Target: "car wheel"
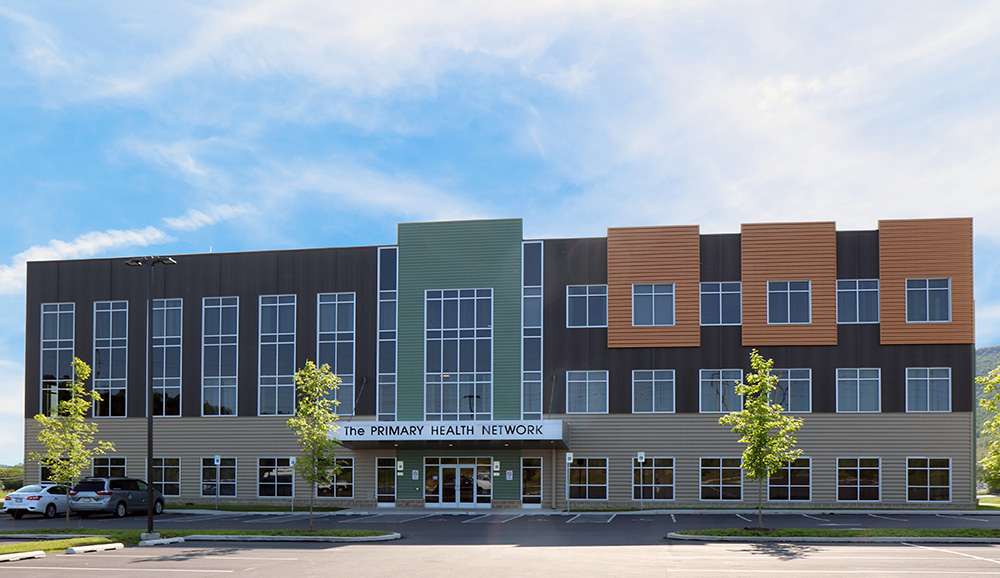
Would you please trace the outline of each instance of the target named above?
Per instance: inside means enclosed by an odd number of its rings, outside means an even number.
[[[116,506],[114,512],[114,516],[118,518],[126,517],[127,513],[127,508],[125,502],[119,502]]]
[[[57,513],[57,509],[55,505],[50,503],[45,507],[44,514],[45,518],[54,518]]]
[[[164,504],[162,500],[155,500],[153,508],[153,513],[156,515],[161,515],[164,509]]]

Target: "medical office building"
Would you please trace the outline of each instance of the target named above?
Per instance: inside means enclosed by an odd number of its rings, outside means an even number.
[[[742,406],[733,385],[748,372],[751,348],[774,360],[782,406],[805,422],[797,437],[803,456],[770,480],[765,491],[769,507],[965,508],[974,505],[973,409],[974,317],[971,219],[880,220],[877,230],[837,231],[834,222],[743,224],[738,234],[702,234],[698,226],[612,227],[600,238],[523,239],[521,219],[400,224],[395,245],[173,256],[178,264],[153,269],[154,480],[172,502],[303,504],[311,489],[289,467],[299,447],[286,422],[294,410],[294,372],[311,359],[327,364],[344,380],[338,392],[342,472],[317,492],[321,504],[349,507],[571,508],[575,509],[737,507],[756,504],[756,484],[744,479],[739,466],[742,447],[718,417]],[[125,266],[123,258],[28,263],[25,407],[26,454],[39,448],[31,415],[51,410],[65,390],[73,355],[95,368],[90,383],[105,399],[93,409],[100,438],[114,442],[117,452],[94,459],[93,474],[146,476],[146,271]],[[28,479],[42,473],[26,460]]]

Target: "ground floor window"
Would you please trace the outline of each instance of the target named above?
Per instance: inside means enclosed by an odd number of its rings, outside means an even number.
[[[700,487],[701,500],[742,500],[742,474],[740,458],[701,458]]]
[[[180,458],[153,458],[153,464],[152,483],[155,489],[165,496],[180,496]]]
[[[293,497],[294,473],[290,458],[258,458],[258,497]]]
[[[770,477],[768,481],[768,500],[777,501],[808,501],[810,497],[811,462],[809,458],[799,458],[786,464],[786,466]]]
[[[542,458],[532,457],[525,457],[521,459],[521,473],[522,477],[521,492],[521,500],[523,505],[540,505],[542,502],[542,490],[543,486],[542,471]]]
[[[637,458],[633,458],[633,499],[638,500],[674,500],[674,458],[660,458],[646,457],[641,461]]]
[[[376,462],[376,501],[380,504],[391,504],[395,502],[396,472],[396,459],[392,457],[379,457]]]
[[[338,458],[336,461],[336,469],[328,471],[327,478],[327,483],[317,484],[317,497],[353,498],[354,477],[353,474],[353,458]]]
[[[838,501],[880,501],[880,458],[837,458],[837,473],[838,477],[837,496]]]
[[[587,500],[606,500],[608,495],[608,458],[575,458],[569,463],[568,480],[568,499]]]
[[[424,461],[425,473],[425,487],[424,496],[426,504],[447,506],[454,505],[482,505],[491,503],[492,491],[492,457],[425,457]]]
[[[217,463],[213,457],[202,458],[201,475],[201,496],[236,496],[236,480],[237,462],[235,457],[220,457]]]
[[[92,463],[93,477],[126,477],[126,457],[105,457],[94,457]]]
[[[907,458],[907,501],[950,501],[950,458],[923,458]]]

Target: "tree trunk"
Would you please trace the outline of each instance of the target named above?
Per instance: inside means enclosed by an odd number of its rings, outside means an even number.
[[[764,480],[759,481],[758,488],[758,528],[763,530],[762,517],[762,500],[763,488]]]

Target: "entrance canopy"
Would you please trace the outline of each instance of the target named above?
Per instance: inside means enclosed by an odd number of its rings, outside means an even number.
[[[416,442],[423,446],[441,444],[465,447],[474,446],[546,447],[567,448],[566,430],[561,420],[508,420],[504,421],[360,421],[340,422],[335,436],[344,446],[354,448],[375,447]]]

